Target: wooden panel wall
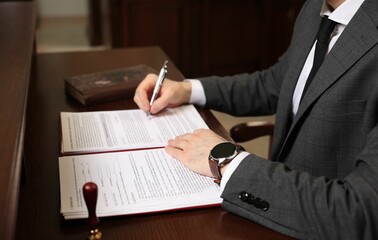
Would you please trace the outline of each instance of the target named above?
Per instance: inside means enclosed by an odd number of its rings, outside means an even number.
[[[160,45],[187,77],[194,77],[213,74],[223,75],[256,70],[269,66],[281,55],[288,45],[295,19],[302,5],[303,0],[282,0],[278,1],[270,0],[190,0],[120,0],[110,1],[104,0],[102,5],[106,5],[107,15],[109,17],[111,46],[118,47]]]

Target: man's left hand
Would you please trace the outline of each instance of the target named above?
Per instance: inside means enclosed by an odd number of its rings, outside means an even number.
[[[165,148],[167,153],[184,164],[187,167],[193,171],[206,176],[214,177],[210,171],[208,157],[213,147],[220,143],[228,141],[208,129],[198,129],[192,133],[186,134],[179,136],[174,139],[168,141],[168,144]]]

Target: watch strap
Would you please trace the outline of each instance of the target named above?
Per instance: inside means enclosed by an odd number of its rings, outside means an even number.
[[[218,166],[218,162],[217,162],[214,160],[210,159],[210,158],[209,156],[209,161],[210,169],[212,174],[215,178],[220,180],[222,177],[221,170],[220,172],[220,167]]]

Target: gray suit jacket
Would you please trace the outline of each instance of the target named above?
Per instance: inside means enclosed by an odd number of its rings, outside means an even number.
[[[291,43],[288,49],[275,65],[264,71],[227,77],[213,77],[201,79],[207,99],[206,107],[238,115],[251,115],[276,114],[276,123],[272,151],[272,161],[268,161],[252,154],[244,160],[231,177],[223,193],[223,207],[232,212],[262,224],[282,233],[302,239],[378,239],[378,49],[378,0],[366,0],[346,28],[324,61],[302,101],[297,113],[290,126],[293,91],[307,56],[313,44],[320,21],[319,16],[322,0],[307,0],[297,19]],[[249,193],[250,201],[240,197],[242,192]],[[261,202],[269,204],[269,209],[261,207]]]

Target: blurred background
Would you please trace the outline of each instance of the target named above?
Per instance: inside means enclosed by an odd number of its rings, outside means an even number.
[[[36,39],[37,45],[37,52],[40,53],[59,52],[70,51],[84,51],[98,48],[102,48],[102,46],[94,46],[90,43],[88,31],[89,21],[89,9],[87,0],[37,0],[38,8],[38,22]]]

